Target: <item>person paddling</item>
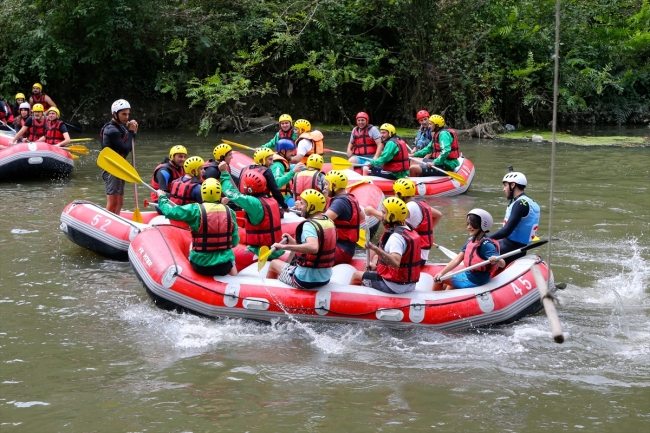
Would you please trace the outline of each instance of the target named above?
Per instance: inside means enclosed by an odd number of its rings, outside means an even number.
[[[121,99],[117,99],[111,106],[111,111],[112,119],[102,127],[100,132],[101,148],[109,147],[124,158],[134,149],[134,139],[137,133],[138,127],[138,123],[134,120],[129,120],[131,107],[128,101]],[[105,171],[102,171],[102,179],[104,180],[107,199],[106,209],[118,215],[123,207],[125,181],[116,177]],[[35,110],[36,106],[32,108]]]
[[[164,190],[158,190],[158,205],[163,215],[172,220],[178,220],[186,222],[190,227],[192,234],[192,241],[189,256],[189,261],[194,271],[201,275],[214,276],[237,275],[237,271],[234,254],[232,248],[238,245],[240,240],[236,215],[234,211],[221,203],[222,190],[221,185],[216,179],[209,178],[200,185],[202,203],[192,203],[180,206],[172,206]]]
[[[386,123],[380,126],[380,133],[384,147],[379,157],[370,161],[363,169],[363,174],[368,176],[368,174],[394,180],[408,177],[410,164],[408,155],[409,149],[406,142],[396,135],[396,128],[391,124]]]
[[[424,156],[424,162],[420,164],[415,164],[410,167],[410,176],[441,176],[440,171],[433,168],[433,166],[446,171],[455,171],[460,165],[460,153],[457,135],[455,130],[450,128],[445,127],[445,119],[441,116],[436,114],[431,116],[429,120],[433,129],[433,136],[431,141],[428,145],[412,154],[410,156],[419,158]]]
[[[154,189],[160,189],[169,193],[169,185],[175,180],[180,178],[185,175],[183,167],[185,161],[187,157],[187,149],[181,145],[175,145],[170,150],[168,158],[165,158],[154,170],[152,177],[151,184]],[[151,199],[153,202],[157,202],[158,196],[152,192],[151,195]]]

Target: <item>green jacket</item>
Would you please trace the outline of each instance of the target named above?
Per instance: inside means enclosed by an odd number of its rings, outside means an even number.
[[[264,208],[258,198],[254,196],[241,193],[233,184],[229,172],[222,172],[221,175],[220,180],[222,188],[222,195],[227,197],[244,210],[252,225],[257,225],[261,223],[265,216]],[[257,255],[259,255],[260,246],[251,246],[249,245],[246,247]],[[279,251],[279,250],[271,254],[270,259],[273,259],[279,257],[284,254],[284,251]]]
[[[275,150],[276,145],[280,138],[279,137],[279,132],[276,132],[275,136],[268,142],[260,146],[260,148],[270,148],[274,150],[275,152],[276,148]],[[299,135],[296,129],[292,127],[293,129],[292,133],[291,138],[294,142],[298,140],[299,136]]]
[[[393,159],[394,156],[398,154],[399,150],[398,144],[394,140],[390,140],[385,143],[381,154],[379,158],[370,161],[371,166],[380,167],[384,165],[388,162]],[[393,172],[397,179],[405,178],[409,176],[409,170],[404,171]]]
[[[437,166],[445,168],[449,171],[453,171],[460,165],[460,161],[457,159],[447,159],[451,151],[451,145],[453,141],[453,137],[448,131],[442,131],[439,135],[439,140],[441,148],[441,152],[438,158],[434,159],[433,164]],[[426,147],[414,153],[414,156],[420,158],[433,153],[434,147],[433,140]]]
[[[290,183],[290,182],[294,177],[296,173],[292,170],[287,171],[289,172],[285,172],[285,168],[281,161],[276,161],[269,167],[274,177],[279,188],[283,187]]]
[[[172,206],[168,197],[163,195],[159,199],[158,205],[162,213],[168,218],[174,220],[183,221],[187,223],[192,231],[195,232],[199,230],[201,218],[199,204],[193,203],[181,206]],[[236,260],[232,249],[227,250],[211,252],[198,252],[190,250],[189,258],[190,262],[203,267],[208,267]],[[232,234],[233,242],[232,247],[238,246],[240,240],[235,212],[231,209],[227,208],[230,212],[233,219],[233,229]]]

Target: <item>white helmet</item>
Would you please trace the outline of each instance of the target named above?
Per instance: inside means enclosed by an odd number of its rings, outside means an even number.
[[[113,103],[111,107],[112,113],[116,113],[121,110],[126,109],[130,109],[131,107],[127,100],[122,99],[118,99]]]
[[[29,103],[25,102],[20,104],[19,109],[27,109],[31,110],[31,107]]]
[[[479,217],[481,221],[481,230],[486,233],[490,231],[493,225],[493,219],[491,215],[486,211],[482,209],[476,208],[469,211],[467,215],[473,214]]]
[[[502,183],[515,183],[519,185],[526,186],[527,186],[527,180],[524,174],[520,172],[508,172],[503,178]]]

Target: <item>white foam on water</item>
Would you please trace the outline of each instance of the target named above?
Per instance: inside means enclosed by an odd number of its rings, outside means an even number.
[[[13,404],[17,407],[22,408],[26,408],[38,405],[48,406],[51,404],[49,403],[37,401],[30,401],[28,402],[13,402]]]
[[[22,234],[37,233],[40,231],[38,230],[32,230],[16,229],[12,229],[11,232],[13,234]]]

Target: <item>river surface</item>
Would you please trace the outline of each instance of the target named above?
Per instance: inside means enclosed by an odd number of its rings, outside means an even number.
[[[79,158],[70,180],[0,185],[2,267],[0,271],[0,432],[367,432],[430,431],[533,432],[578,431],[603,432],[650,432],[650,174],[650,148],[592,148],[558,145],[553,223],[552,261],[556,282],[567,282],[559,313],[567,340],[561,346],[553,342],[544,313],[507,326],[457,333],[443,333],[425,329],[394,330],[380,326],[341,324],[267,323],[229,319],[213,320],[165,311],[153,306],[128,264],[106,260],[71,243],[59,229],[59,214],[66,204],[78,198],[105,204],[104,186],[95,162],[99,145],[91,141],[92,155]],[[520,142],[463,140],[460,150],[475,163],[478,172],[467,194],[430,201],[445,215],[435,234],[438,244],[457,250],[467,237],[464,221],[467,210],[482,206],[500,222],[507,204],[500,181],[510,164],[527,175],[530,186],[526,191],[542,205],[541,237],[548,235],[550,145]],[[198,138],[191,134],[155,134],[142,131],[137,140],[138,169],[145,180],[173,144],[185,144],[192,154],[209,157],[218,137]],[[252,146],[270,138],[257,134],[226,137]],[[326,146],[343,150],[348,137],[326,135]],[[132,185],[127,185],[125,208],[133,208]],[[430,260],[447,261],[439,251],[432,251]],[[149,192],[139,189],[140,203]]]

